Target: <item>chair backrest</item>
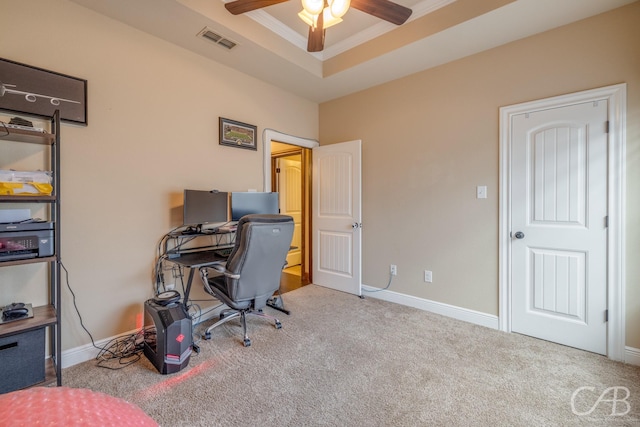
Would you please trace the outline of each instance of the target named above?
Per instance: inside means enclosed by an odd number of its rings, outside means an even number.
[[[244,301],[253,300],[254,308],[259,309],[265,306],[267,301],[279,287],[282,271],[286,263],[286,257],[291,245],[294,228],[293,218],[285,215],[276,215],[255,214],[242,217],[237,225],[235,245],[227,261],[226,268],[231,273],[240,275],[239,279],[226,278],[227,294],[233,301]]]

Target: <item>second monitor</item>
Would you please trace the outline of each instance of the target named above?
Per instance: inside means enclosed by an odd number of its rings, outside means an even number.
[[[279,214],[278,192],[231,192],[231,221],[238,221],[242,216],[250,214]]]

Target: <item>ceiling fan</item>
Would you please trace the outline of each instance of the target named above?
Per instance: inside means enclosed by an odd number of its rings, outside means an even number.
[[[388,0],[303,0],[303,10],[299,15],[309,26],[307,52],[318,52],[323,50],[324,46],[325,30],[330,26],[341,21],[341,16],[351,7],[397,25],[403,24],[411,16],[411,9]],[[284,2],[290,0],[235,0],[225,4],[226,9],[231,13],[236,15]],[[341,11],[332,16],[334,5],[340,4]],[[314,10],[310,10],[308,4],[313,8],[313,3],[320,6]]]

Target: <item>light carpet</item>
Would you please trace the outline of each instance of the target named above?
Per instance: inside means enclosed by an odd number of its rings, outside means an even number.
[[[200,342],[202,352],[192,356],[188,367],[175,374],[161,376],[146,358],[126,368],[115,371],[99,368],[93,360],[63,370],[63,382],[65,386],[91,389],[124,399],[137,405],[163,426],[472,426],[640,426],[640,367],[610,361],[605,357],[516,334],[509,334],[370,297],[364,299],[312,285],[284,294],[285,307],[293,312],[289,316],[271,309],[265,309],[280,318],[284,327],[279,330],[259,319],[248,319],[252,347],[243,348],[239,323],[230,322],[214,330],[212,340]]]

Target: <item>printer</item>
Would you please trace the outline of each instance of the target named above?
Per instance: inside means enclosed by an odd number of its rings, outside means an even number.
[[[0,223],[0,262],[5,261],[26,259],[33,258],[46,257],[54,255],[54,228],[52,222],[40,221],[42,222],[35,221],[31,222],[11,223]]]

